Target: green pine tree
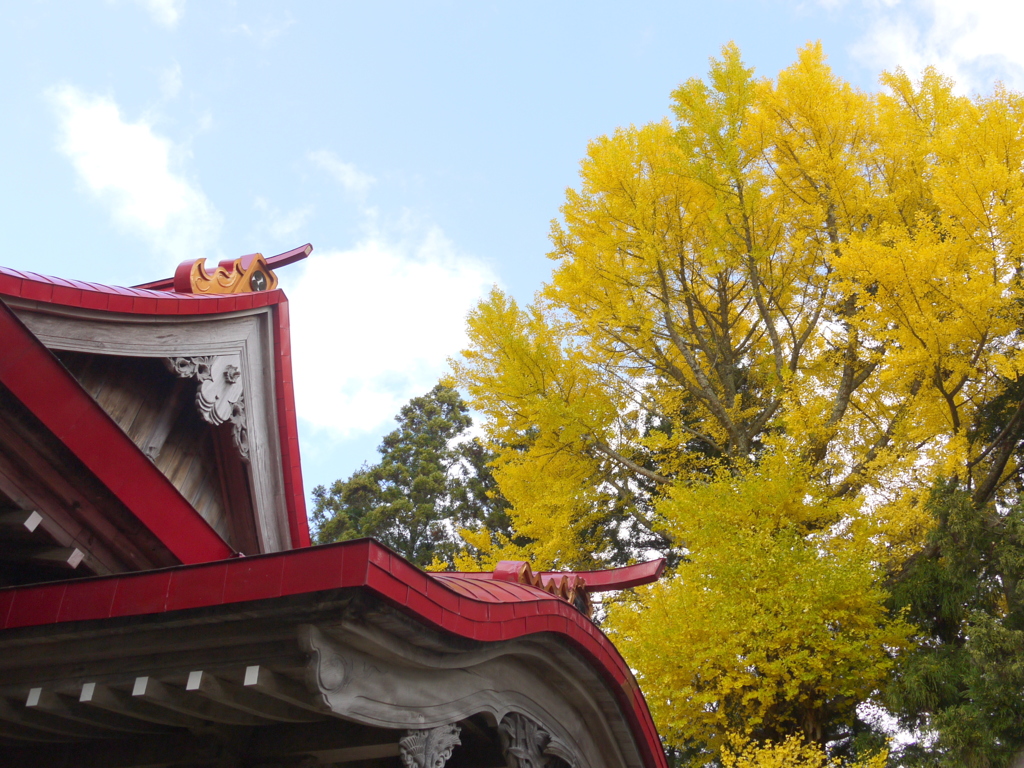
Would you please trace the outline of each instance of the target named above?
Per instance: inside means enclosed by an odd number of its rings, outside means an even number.
[[[920,628],[916,648],[900,666],[895,680],[885,692],[885,703],[899,718],[902,727],[922,734],[923,738],[902,752],[901,765],[971,768],[996,768],[1009,765],[1024,746],[1024,510],[1020,504],[1006,510],[991,503],[978,506],[967,491],[951,482],[933,492],[930,504],[936,521],[927,549],[898,577],[892,591],[894,607]]]
[[[384,437],[378,449],[382,459],[374,465],[365,465],[346,480],[336,480],[329,489],[321,485],[313,490],[314,508],[312,516],[317,544],[369,536],[389,546],[417,565],[424,566],[437,559],[451,565],[455,555],[463,545],[457,531],[462,528],[481,528],[510,535],[507,503],[497,490],[489,465],[493,455],[478,439],[466,437],[472,423],[467,406],[455,389],[439,384],[423,396],[414,398],[397,414],[398,428]]]

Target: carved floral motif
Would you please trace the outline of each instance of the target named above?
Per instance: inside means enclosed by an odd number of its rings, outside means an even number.
[[[461,745],[459,737],[460,727],[454,724],[448,724],[427,730],[409,730],[399,743],[401,757],[405,768],[443,768],[456,746]]]
[[[551,740],[550,734],[531,719],[517,713],[510,713],[503,718],[499,724],[499,731],[507,763],[510,768],[549,768],[552,761],[546,750]]]
[[[180,378],[196,378],[199,384],[196,396],[197,409],[205,421],[215,426],[225,423],[231,423],[233,440],[243,460],[249,461],[249,445],[243,386],[240,368],[234,364],[238,358],[228,356],[173,357],[166,361],[168,368]]]

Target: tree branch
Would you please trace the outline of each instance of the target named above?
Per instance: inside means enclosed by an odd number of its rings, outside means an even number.
[[[672,480],[657,473],[651,471],[613,450],[602,441],[595,438],[593,445],[598,451],[627,468],[659,484],[669,484]]]

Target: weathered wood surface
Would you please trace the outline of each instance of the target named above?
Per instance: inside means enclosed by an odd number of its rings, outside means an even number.
[[[179,317],[115,315],[12,298],[8,303],[30,330],[51,350],[155,359],[204,355],[230,355],[239,357],[246,407],[251,467],[246,471],[255,525],[254,532],[244,531],[246,537],[255,537],[255,544],[248,550],[237,529],[235,533],[241,551],[273,552],[292,548],[287,516],[278,422],[271,306],[213,318],[206,315]]]
[[[140,449],[147,451],[157,467],[228,543],[235,546],[232,522],[228,517],[211,427],[202,420],[194,405],[195,383],[179,379],[168,372],[161,360],[72,352],[58,352],[58,357],[101,407],[109,414]]]
[[[69,571],[24,564],[26,550],[43,550],[54,546],[82,552],[84,557],[73,574],[80,575],[105,574],[171,565],[178,562],[120,501],[104,486],[4,388],[0,386],[0,511],[5,514],[5,523],[0,526],[0,585],[28,583],[69,577]],[[32,510],[18,526],[21,510]]]

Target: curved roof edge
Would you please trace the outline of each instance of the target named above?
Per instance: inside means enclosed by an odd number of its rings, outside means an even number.
[[[242,311],[285,302],[287,298],[280,289],[261,292],[220,295],[187,294],[164,290],[120,287],[60,278],[0,267],[0,295],[62,306],[107,312],[147,315],[202,315]]]
[[[155,316],[181,316],[214,315],[269,307],[274,317],[273,325],[278,426],[281,443],[282,468],[289,529],[293,546],[306,547],[311,545],[302,478],[291,359],[290,320],[287,298],[282,290],[215,296],[177,293],[165,290],[119,287],[53,277],[0,267],[0,296],[75,309],[125,314]],[[309,245],[295,251],[307,252]]]
[[[422,571],[386,547],[368,538],[334,544],[216,562],[113,576],[0,589],[0,629],[8,630],[81,621],[94,621],[242,603],[345,588],[364,588],[423,623],[472,641],[495,642],[541,633],[557,634],[582,654],[608,684],[618,701],[646,764],[651,768],[668,768],[654,723],[635,678],[616,648],[593,622],[564,600],[534,586],[500,581],[477,581],[469,591],[466,580]]]

